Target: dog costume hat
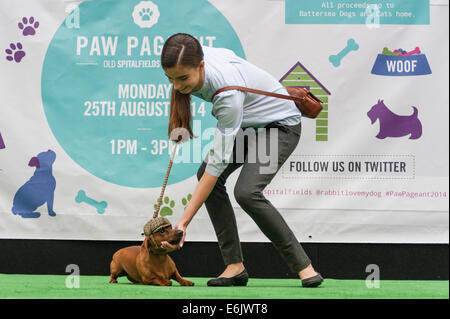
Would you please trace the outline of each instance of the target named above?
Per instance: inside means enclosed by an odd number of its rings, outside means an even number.
[[[149,237],[154,247],[159,247],[153,237],[153,234],[157,232],[161,229],[171,226],[171,225],[170,221],[166,218],[162,217],[158,217],[152,219],[145,224],[144,229],[144,235]]]

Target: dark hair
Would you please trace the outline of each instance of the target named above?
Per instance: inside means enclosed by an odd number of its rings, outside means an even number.
[[[198,40],[189,34],[181,33],[177,33],[167,39],[163,47],[161,57],[161,64],[163,69],[174,67],[179,64],[185,66],[198,67],[203,59],[203,51],[201,45]],[[191,121],[192,119],[190,101],[191,101],[190,94],[183,94],[172,88],[168,133],[169,137],[172,131],[176,128],[181,128],[186,129],[189,133],[191,139],[193,135],[191,125]]]

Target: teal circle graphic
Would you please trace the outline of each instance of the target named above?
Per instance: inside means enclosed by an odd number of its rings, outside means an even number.
[[[240,40],[226,18],[207,0],[171,1],[164,0],[136,1],[97,0],[82,2],[63,22],[50,42],[44,61],[42,73],[42,96],[44,111],[53,134],[66,153],[80,166],[97,177],[114,184],[137,188],[161,187],[167,169],[173,144],[169,144],[167,133],[170,104],[171,86],[160,66],[160,54],[165,40],[174,33],[182,32],[192,34],[205,46],[223,47],[231,49],[238,55],[245,58]],[[193,127],[196,138],[181,146],[172,169],[168,184],[177,183],[195,175],[212,140],[217,121],[211,114],[212,104],[192,96]]]

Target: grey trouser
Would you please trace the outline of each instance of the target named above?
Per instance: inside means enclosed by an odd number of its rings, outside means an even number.
[[[217,236],[218,242],[225,265],[244,261],[243,257],[237,227],[235,215],[225,185],[226,181],[230,174],[242,166],[242,169],[237,180],[234,190],[235,199],[242,208],[254,221],[272,243],[293,272],[297,273],[307,267],[311,262],[297,239],[279,212],[264,196],[262,192],[271,181],[283,164],[294,150],[299,142],[301,131],[301,124],[293,126],[286,126],[275,122],[266,126],[266,133],[270,133],[269,128],[278,128],[278,164],[275,160],[275,170],[267,174],[261,174],[260,166],[267,166],[267,163],[262,164],[258,158],[249,162],[248,150],[255,146],[255,139],[245,138],[243,161],[229,163],[224,172],[220,175],[214,188],[205,202],[206,207]],[[208,161],[205,160],[200,167],[197,174],[199,181],[205,170]],[[241,131],[236,138],[233,151],[233,158],[236,159],[236,142]],[[257,141],[261,131],[254,128],[246,128],[255,131]],[[271,138],[266,138],[267,146]]]

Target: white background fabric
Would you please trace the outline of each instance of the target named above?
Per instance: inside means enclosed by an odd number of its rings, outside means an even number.
[[[430,25],[383,25],[375,29],[362,25],[287,25],[284,21],[284,1],[270,0],[210,0],[212,4],[225,16],[238,35],[248,60],[280,79],[299,61],[329,90],[328,142],[315,141],[316,120],[304,119],[301,141],[294,153],[266,190],[266,195],[280,211],[301,242],[425,243],[448,243],[448,181],[449,145],[448,140],[449,78],[448,1],[430,1]],[[0,150],[0,238],[107,240],[140,240],[143,226],[153,213],[153,205],[160,192],[160,188],[133,188],[113,184],[91,175],[66,154],[50,130],[42,105],[41,90],[41,71],[47,48],[54,34],[66,17],[66,2],[53,0],[30,1],[22,0],[2,0],[0,4],[0,42],[2,46],[0,62],[0,129],[6,148]],[[33,169],[27,166],[30,158],[49,148],[58,153],[52,172],[57,181],[54,207],[57,217],[48,217],[46,205],[37,208],[42,217],[35,219],[23,219],[11,212],[13,198],[18,189],[31,177]],[[432,71],[431,75],[404,77],[377,76],[370,73],[376,58],[384,47],[413,50],[417,45],[425,55]],[[371,124],[366,112],[381,99],[397,114],[412,114],[412,106],[417,106],[424,133],[418,140],[410,140],[406,137],[377,139],[379,123]],[[385,173],[376,175],[371,173],[293,172],[289,170],[289,161],[306,162],[360,161],[392,161],[393,158],[405,162],[408,168],[404,174]],[[5,60],[5,50],[14,39],[11,35],[17,33],[17,22],[24,16],[37,16],[41,22],[36,36],[27,39],[29,53],[19,65]],[[241,241],[262,242],[268,241],[251,219],[239,207],[233,198],[233,186],[239,170],[227,181],[229,194],[234,204]],[[216,241],[215,235],[206,211],[203,206],[187,229],[187,241]],[[91,198],[108,200],[108,208],[104,214],[99,214],[88,205],[75,203],[74,196],[82,184]],[[188,179],[168,186],[165,193],[179,202],[182,194],[193,193],[197,180],[195,175]],[[341,67],[334,68],[327,57],[342,50],[349,38],[354,38],[360,49],[343,58]],[[182,213],[182,205],[177,204],[168,218],[175,224]],[[410,198],[414,192],[423,195]],[[380,192],[382,197],[371,196]]]

